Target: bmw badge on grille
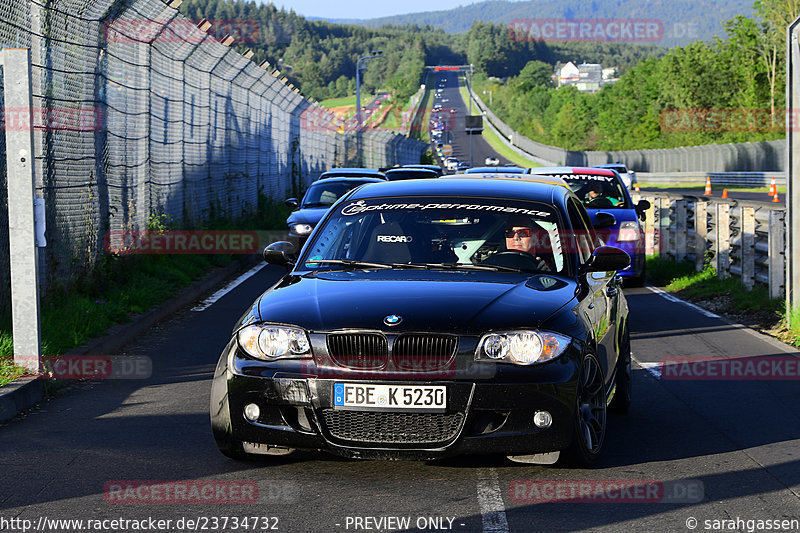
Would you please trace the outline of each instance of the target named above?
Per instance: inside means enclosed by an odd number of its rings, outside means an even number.
[[[398,315],[389,315],[384,318],[384,324],[388,325],[389,326],[393,326],[397,325],[402,321],[402,317]]]

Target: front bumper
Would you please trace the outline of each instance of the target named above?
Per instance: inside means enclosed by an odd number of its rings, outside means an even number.
[[[578,370],[576,348],[572,347],[556,360],[537,367],[518,367],[513,365],[475,364],[447,375],[422,380],[418,374],[407,380],[393,373],[384,380],[344,371],[332,376],[312,362],[290,361],[262,363],[239,357],[233,345],[221,358],[211,397],[212,426],[220,448],[232,442],[246,442],[298,449],[326,451],[343,457],[358,458],[426,460],[465,454],[484,454],[523,455],[567,449],[572,439]],[[446,385],[448,405],[443,413],[384,412],[334,408],[332,394],[334,383],[353,382],[360,383]],[[534,412],[543,410],[550,412],[554,421],[548,429],[537,428],[533,421]],[[250,403],[258,404],[261,414],[255,422],[244,418],[244,406]]]

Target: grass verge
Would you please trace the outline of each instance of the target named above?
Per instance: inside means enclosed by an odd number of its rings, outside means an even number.
[[[746,291],[738,278],[719,279],[714,268],[708,265],[702,272],[696,272],[693,264],[684,262],[680,263],[657,257],[648,257],[646,269],[649,282],[711,311],[747,325],[794,346],[800,346],[800,327],[793,330],[787,327],[785,312],[785,304],[783,299],[770,299],[768,287],[757,283],[752,291]],[[800,320],[793,320],[797,324]]]
[[[134,315],[148,311],[175,295],[178,291],[217,268],[230,264],[238,256],[229,254],[209,254],[137,255],[122,256],[109,254],[102,257],[93,271],[68,285],[50,288],[41,303],[42,352],[47,356],[58,356],[101,335],[111,326],[130,321]],[[256,215],[239,223],[218,221],[203,229],[283,229],[289,209],[281,204],[261,198]],[[0,387],[24,374],[24,370],[13,365],[13,344],[10,315],[0,318]]]

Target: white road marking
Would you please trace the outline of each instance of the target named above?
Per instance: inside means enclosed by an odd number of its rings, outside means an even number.
[[[657,379],[661,380],[661,371],[662,363],[658,362],[643,362],[639,360],[632,356],[632,359],[637,365],[645,370]]]
[[[495,469],[479,471],[480,478],[478,479],[477,492],[482,521],[482,531],[486,533],[505,533],[509,532],[509,528],[504,507],[502,493],[500,489],[498,475]]]
[[[722,317],[701,307],[674,296],[659,288],[647,285],[646,288],[656,294],[669,301],[682,304],[689,307],[710,318],[722,318]]]
[[[263,263],[256,266],[229,283],[196,306],[190,309],[193,311],[203,311],[212,305],[217,301],[246,280],[254,275],[267,265]]]

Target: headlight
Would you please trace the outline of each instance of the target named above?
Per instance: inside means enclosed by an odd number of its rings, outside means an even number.
[[[301,223],[297,223],[299,224],[294,224],[290,225],[290,229],[294,234],[299,235],[307,235],[313,230],[313,226],[307,224]]]
[[[237,337],[238,343],[242,350],[252,357],[264,360],[274,360],[282,358],[303,358],[311,356],[310,342],[305,331],[299,328],[266,324],[246,326],[238,332]]]
[[[479,344],[476,354],[476,360],[491,360],[503,362],[508,362],[520,365],[528,365],[548,361],[562,354],[570,343],[570,338],[565,336],[549,332],[531,331],[515,331],[491,333],[484,336]]]
[[[634,241],[638,240],[640,232],[639,226],[637,222],[633,221],[627,221],[621,223],[617,242]]]

